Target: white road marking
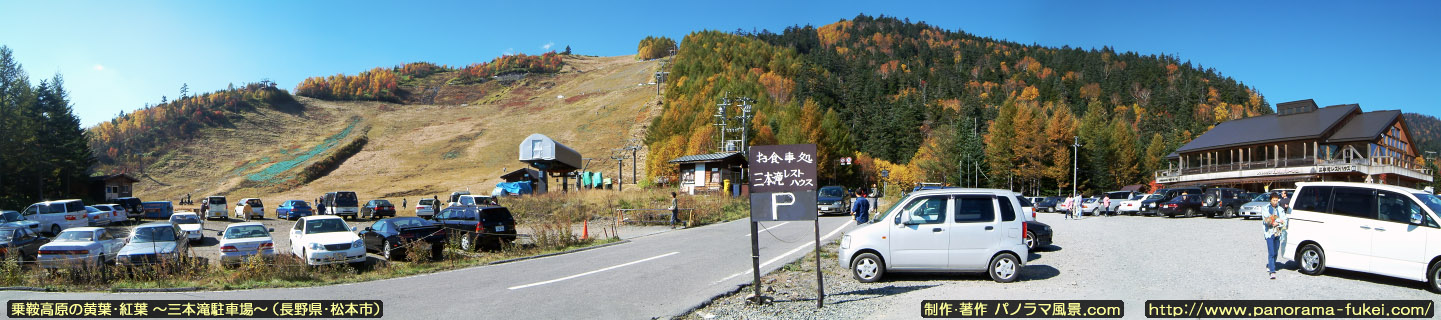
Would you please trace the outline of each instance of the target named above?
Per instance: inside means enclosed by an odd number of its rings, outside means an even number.
[[[530,287],[548,284],[572,279],[619,268],[640,263],[673,255],[678,254],[678,251],[669,253],[644,259],[604,268],[583,273],[556,279],[517,286],[509,287],[508,290],[515,290]]]
[[[761,264],[760,267],[763,268],[785,257],[812,246],[816,243],[813,241],[809,241],[809,242],[787,252],[781,255],[771,259]],[[714,285],[727,281],[739,276],[752,273],[755,270],[747,270],[745,271],[736,273],[727,277],[712,283]],[[848,220],[846,223],[825,235],[822,239],[827,239],[831,237],[847,226],[854,222],[854,220]]]
[[[779,224],[774,225],[763,228],[757,229],[757,233],[772,229],[788,223],[791,221],[786,221]],[[751,235],[748,231],[748,233],[744,234],[745,236],[749,236]]]

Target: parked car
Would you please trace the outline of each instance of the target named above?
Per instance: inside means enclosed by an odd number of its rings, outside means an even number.
[[[107,229],[98,227],[83,227],[65,230],[48,243],[39,247],[37,261],[40,267],[48,269],[57,269],[77,266],[96,267],[110,265],[120,251],[125,245],[125,239],[114,237]]]
[[[1101,207],[1099,211],[1103,212],[1104,214],[1115,215],[1118,213],[1118,209],[1121,205],[1121,202],[1129,200],[1141,193],[1132,191],[1113,191],[1102,195],[1103,199],[1110,199],[1109,206]]]
[[[367,201],[365,205],[361,207],[361,218],[368,219],[375,219],[382,216],[391,217],[396,217],[396,210],[393,204],[387,200],[381,199]]]
[[[202,233],[204,229],[203,225],[204,221],[196,213],[185,211],[181,211],[170,216],[169,220],[189,241],[196,242],[202,241],[204,237]]]
[[[1160,196],[1154,199],[1149,199],[1142,201],[1142,213],[1148,215],[1153,214],[1160,216],[1161,214],[1159,209],[1160,205],[1173,199],[1181,195],[1198,195],[1203,194],[1202,188],[1189,187],[1184,188],[1169,188],[1157,190],[1154,194]]]
[[[1017,195],[1016,199],[1020,204],[1022,213],[1027,216],[1027,221],[1033,221],[1036,217],[1036,213],[1034,207],[1034,203],[1031,202],[1029,198]]]
[[[235,217],[248,221],[253,218],[263,219],[265,210],[262,200],[258,198],[245,198],[236,202],[234,207]],[[251,205],[251,212],[247,213],[243,213],[243,207],[247,204]]]
[[[498,199],[492,196],[480,195],[462,195],[457,198],[457,202],[450,206],[482,206],[487,205],[498,206]]]
[[[87,226],[88,220],[88,213],[81,200],[66,200],[50,201],[33,204],[25,209],[22,214],[27,220],[36,221],[40,224],[41,230],[47,230],[52,237],[65,229]]]
[[[1063,197],[1052,196],[1054,197],[1045,197],[1040,201],[1036,203],[1036,209],[1043,212],[1052,213],[1057,211],[1056,208],[1060,203],[1064,201]]]
[[[143,201],[135,197],[123,197],[121,198],[117,198],[113,200],[116,204],[118,204],[124,208],[130,219],[139,219],[143,217],[144,212],[142,206]]]
[[[143,202],[141,205],[142,214],[144,218],[157,219],[168,219],[173,212],[173,206],[171,202],[167,201],[150,201],[148,202]]]
[[[1025,219],[1023,241],[1029,250],[1033,252],[1038,248],[1043,246],[1047,246],[1053,243],[1053,231],[1050,225],[1037,221],[1036,218],[1035,210],[1029,206],[1027,197],[1019,197],[1018,193],[1016,198],[1022,207],[1022,215]],[[1010,209],[1010,204],[1005,201],[997,201],[1003,211]]]
[[[38,232],[40,229],[40,222],[29,220],[18,212],[9,210],[5,210],[0,212],[0,226],[22,226]]]
[[[1139,215],[1141,208],[1141,202],[1152,195],[1150,194],[1138,194],[1129,199],[1121,201],[1116,210],[1118,214],[1125,215],[1127,214],[1132,215]]]
[[[1269,198],[1272,193],[1260,193],[1254,195],[1247,204],[1242,205],[1239,214],[1242,219],[1246,219],[1255,218],[1260,219],[1266,211],[1266,207],[1270,205]]]
[[[415,216],[427,219],[431,219],[439,209],[438,201],[432,198],[424,198],[416,202]]]
[[[339,191],[332,193],[328,193],[326,197],[327,202],[325,205],[326,214],[333,215],[355,219],[359,212],[359,203],[358,198],[355,192],[347,191]]]
[[[445,207],[448,207],[460,205],[459,201],[461,196],[467,195],[471,195],[471,192],[467,191],[456,191],[451,194],[447,200]]]
[[[1071,207],[1075,206],[1075,202],[1079,201],[1083,198],[1075,197],[1064,197],[1059,199],[1055,207],[1054,212],[1066,213],[1071,212]]]
[[[244,222],[229,224],[224,231],[218,232],[221,265],[230,266],[242,263],[249,259],[257,257],[268,260],[273,259],[276,254],[274,248],[274,242],[270,234],[275,230],[266,226],[259,222]]]
[[[443,251],[448,232],[441,224],[415,217],[398,217],[378,220],[369,227],[367,227],[358,234],[365,244],[366,251],[379,253],[388,260],[397,260],[407,256],[407,249],[414,242],[424,241],[430,250],[431,258],[437,260],[443,257]]]
[[[1169,201],[1159,204],[1159,213],[1169,218],[1177,216],[1190,217],[1200,215],[1200,211],[1202,195],[1196,194],[1189,194],[1175,197]]]
[[[93,206],[85,206],[86,214],[86,226],[94,227],[95,226],[108,226],[110,223],[110,219],[113,212],[100,210],[100,209]]]
[[[37,257],[39,247],[49,242],[50,239],[39,234],[31,229],[13,225],[11,226],[0,226],[0,256],[18,256],[20,261],[35,260]]]
[[[954,188],[913,192],[898,202],[896,207],[875,219],[876,223],[867,224],[847,232],[842,238],[838,254],[839,263],[848,267],[855,279],[861,282],[875,282],[889,272],[924,271],[985,272],[996,282],[1011,282],[1017,279],[1029,253],[1023,238],[1027,225],[1010,190]]]
[[[1161,194],[1151,194],[1140,201],[1140,209],[1139,214],[1145,216],[1160,215],[1159,210],[1159,205],[1169,200]]]
[[[112,212],[110,223],[113,224],[124,223],[130,219],[130,215],[127,209],[123,205],[117,204],[100,204],[98,205],[93,205],[98,209]]]
[[[165,262],[176,263],[186,258],[185,254],[189,249],[189,243],[181,232],[174,225],[167,221],[145,223],[131,229],[131,233],[125,245],[116,256],[116,264],[122,266],[134,266],[154,264]]]
[[[1293,252],[1301,273],[1309,275],[1320,275],[1329,268],[1343,269],[1425,282],[1431,291],[1441,293],[1441,245],[1441,225],[1437,225],[1441,217],[1441,200],[1429,192],[1390,185],[1335,182],[1297,183],[1299,190],[1291,199],[1289,219],[1284,252]]]
[[[309,265],[320,265],[340,263],[346,263],[357,264],[365,262],[366,258],[364,244],[357,235],[353,227],[349,227],[342,217],[330,215],[315,215],[300,218],[294,225],[290,232],[290,248],[291,254],[302,259]]]
[[[1083,216],[1088,214],[1092,215],[1096,215],[1101,212],[1101,203],[1099,197],[1090,197],[1082,200],[1077,212],[1077,216]]]
[[[821,188],[817,192],[817,205],[818,215],[835,214],[844,214],[849,211],[847,190],[841,186],[826,186]]]
[[[205,199],[205,208],[202,213],[205,219],[217,219],[228,220],[230,208],[227,205],[227,199],[223,196],[210,196]]]
[[[1231,188],[1211,188],[1204,191],[1200,211],[1208,217],[1217,218],[1231,218],[1236,216],[1242,205],[1248,202],[1250,202],[1251,198],[1242,197],[1245,193],[1243,190]]]
[[[315,214],[314,210],[310,206],[306,201],[300,200],[287,200],[277,207],[276,212],[277,218],[291,220],[297,219],[301,217],[309,216]]]
[[[499,206],[456,206],[446,208],[434,217],[436,221],[446,228],[449,236],[460,238],[461,248],[468,251],[472,251],[483,248],[488,249],[497,249],[516,240],[515,221],[508,208]]]

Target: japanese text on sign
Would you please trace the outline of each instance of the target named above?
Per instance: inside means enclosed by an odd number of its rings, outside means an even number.
[[[8,308],[6,315],[11,318],[237,318],[378,318],[383,316],[381,300],[294,300],[202,301],[158,300],[97,301],[89,300],[11,300],[6,304]]]
[[[787,145],[753,146],[750,151],[750,178],[752,192],[762,193],[779,192],[789,192],[815,190],[817,181],[816,168],[816,146],[812,144],[803,145]]]

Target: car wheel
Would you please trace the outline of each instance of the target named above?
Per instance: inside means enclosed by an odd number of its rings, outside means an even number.
[[[1226,207],[1224,211],[1224,213],[1223,217],[1226,218],[1233,218],[1236,216],[1236,212],[1235,208],[1231,207]]]
[[[883,261],[874,253],[862,253],[852,260],[851,267],[853,278],[862,283],[869,283],[878,281],[884,275],[885,269]]]
[[[1186,209],[1184,218],[1185,217],[1187,217],[1187,218],[1195,216],[1196,214],[1194,209]]]
[[[461,244],[461,248],[466,251],[474,251],[476,246],[476,242],[475,238],[469,234],[462,234]]]
[[[387,240],[382,243],[381,251],[384,258],[388,261],[393,260],[392,257],[391,243]]]
[[[50,233],[51,237],[53,237],[59,234],[61,230],[59,226],[57,225],[53,225],[50,229]]]
[[[1002,283],[1007,283],[1015,281],[1019,277],[1021,266],[1019,259],[1013,254],[1009,253],[1002,253],[993,258],[988,269],[988,273],[994,281]]]
[[[1298,252],[1296,259],[1300,266],[1299,271],[1304,274],[1309,275],[1319,275],[1325,271],[1325,255],[1323,250],[1317,245],[1313,243],[1304,245]],[[1435,267],[1433,266],[1433,270],[1432,274],[1434,274]]]
[[[1028,249],[1028,250],[1033,252],[1036,250],[1038,241],[1037,241],[1033,231],[1027,231],[1023,238],[1024,242]]]
[[[1429,289],[1436,293],[1441,293],[1441,261],[1432,264],[1428,272],[1428,285]]]

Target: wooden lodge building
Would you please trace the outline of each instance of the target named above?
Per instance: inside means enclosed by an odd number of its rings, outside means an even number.
[[[1431,171],[1424,168],[1421,151],[1410,141],[1411,134],[1399,110],[1362,112],[1358,104],[1336,105],[1318,108],[1314,101],[1308,99],[1277,104],[1277,114],[1238,119],[1221,123],[1167,156],[1170,168],[1154,172],[1155,182],[1166,187],[1204,186],[1241,188],[1250,191],[1295,187],[1295,182],[1320,181],[1372,182],[1416,188],[1432,181]]]

